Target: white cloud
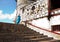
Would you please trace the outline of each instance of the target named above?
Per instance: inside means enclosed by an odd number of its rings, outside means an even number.
[[[11,14],[3,14],[3,12],[4,11],[0,10],[0,19],[14,19],[16,15],[16,10]]]

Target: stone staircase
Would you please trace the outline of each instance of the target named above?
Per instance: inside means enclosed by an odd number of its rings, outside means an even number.
[[[8,25],[4,25],[0,24],[0,42],[60,42],[60,40],[56,40],[51,37],[49,37],[46,35],[44,35],[32,30],[25,26],[21,24],[21,26],[20,24],[18,28],[17,26],[19,25],[15,26],[17,25],[13,26],[13,25],[9,27]],[[3,27],[4,26],[6,27]]]

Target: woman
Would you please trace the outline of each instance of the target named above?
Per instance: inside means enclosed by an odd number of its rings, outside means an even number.
[[[19,14],[16,19],[16,24],[19,24],[21,20],[21,16]]]

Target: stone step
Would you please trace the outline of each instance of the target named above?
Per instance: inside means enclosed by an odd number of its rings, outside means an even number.
[[[6,38],[17,37],[23,38],[26,37],[27,38],[36,36],[37,37],[48,37],[45,35],[0,35],[0,38]]]
[[[18,29],[12,29],[8,28],[10,29],[4,29],[0,30],[0,33],[8,33],[13,32],[17,32],[17,31],[27,33],[31,32],[32,33],[37,33],[35,31],[29,30],[30,31],[23,29],[25,30],[20,29],[22,30]],[[26,31],[27,31],[28,32],[26,32]]]
[[[30,34],[24,33],[26,34],[22,33],[0,33],[0,37],[2,34],[2,36],[5,35],[9,36],[7,35],[27,35],[25,36],[30,35],[44,35],[42,34],[37,34],[39,33],[32,34],[28,33]]]
[[[52,39],[52,40],[40,41],[41,42],[60,42],[60,40],[58,40]]]
[[[46,37],[42,38],[33,38],[29,40],[32,40],[41,41],[52,40],[54,38],[49,37]]]
[[[38,42],[48,42],[55,41],[55,39],[50,39],[52,40],[42,40]]]
[[[38,34],[40,35],[36,34],[20,34],[23,36],[43,36],[43,34]]]
[[[24,38],[31,38],[29,39],[34,38],[39,38],[48,37],[45,35],[41,36],[43,35],[38,35],[36,36],[24,36]]]
[[[60,42],[60,40],[52,40],[49,42]]]
[[[7,40],[0,40],[0,42],[37,42],[39,41],[27,40],[23,40],[25,39],[21,40],[9,40],[5,39]]]
[[[1,25],[0,32],[0,42],[60,42],[60,41],[55,40],[51,37],[49,37],[46,35],[41,34],[36,32],[37,31],[34,31],[29,28],[25,26],[20,24],[21,25],[16,24],[18,25],[14,24],[5,24],[7,25],[3,24],[0,24]]]

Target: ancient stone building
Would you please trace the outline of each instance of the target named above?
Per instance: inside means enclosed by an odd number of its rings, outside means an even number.
[[[22,20],[20,21],[25,21],[33,19],[40,17],[42,17],[48,15],[48,0],[17,0],[17,15],[21,14],[20,15]]]
[[[25,22],[28,21],[28,23],[26,23],[27,24],[27,26],[31,28],[31,24],[33,24],[34,26],[32,26],[33,27],[35,26],[41,27],[42,29],[50,30],[50,31],[60,31],[60,22],[59,21],[60,21],[60,6],[59,5],[60,3],[59,3],[59,0],[54,1],[54,0],[17,0],[17,7],[16,10],[17,10],[17,13],[16,13],[16,18],[15,18],[15,21],[18,15],[20,15],[21,16],[21,22],[24,22],[25,21]],[[38,31],[39,29],[35,31],[41,32],[41,31]],[[33,30],[35,30],[35,28],[32,28]],[[51,35],[48,35],[51,36]],[[30,23],[32,23],[30,24]],[[29,24],[28,23],[29,23]],[[29,24],[30,24],[30,25]],[[56,37],[55,37],[56,38]]]

